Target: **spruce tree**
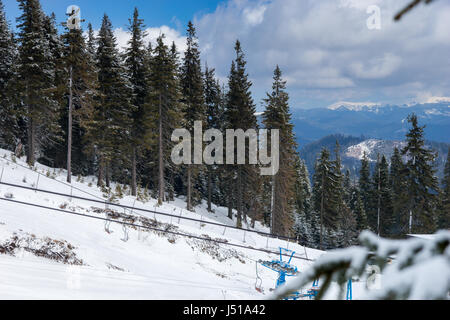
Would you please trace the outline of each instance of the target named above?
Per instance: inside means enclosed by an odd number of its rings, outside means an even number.
[[[295,161],[295,193],[294,197],[295,201],[296,219],[296,224],[295,224],[297,236],[301,244],[308,246],[310,239],[312,235],[312,231],[310,226],[311,216],[311,198],[312,196],[311,191],[311,187],[308,170],[306,165],[303,160],[302,161],[298,155]]]
[[[95,60],[96,52],[96,40],[93,28],[91,23],[88,24],[87,38],[86,45],[87,45],[87,49],[93,60]]]
[[[238,39],[235,46],[236,59],[233,61],[229,77],[227,97],[227,103],[225,113],[225,118],[229,129],[241,129],[245,131],[249,129],[253,129],[257,130],[258,126],[255,114],[256,109],[250,91],[252,84],[249,80],[246,71],[246,64],[245,57]],[[255,166],[249,164],[248,153],[249,149],[247,144],[245,149],[246,157],[245,165],[229,165],[230,175],[234,181],[235,188],[230,195],[236,199],[237,219],[237,226],[242,227],[242,220],[246,214],[244,210],[244,193],[247,198],[255,195],[252,191],[257,184],[255,180],[259,178]],[[237,153],[235,149],[235,160]]]
[[[215,76],[215,70],[206,67],[204,75],[204,90],[206,110],[206,130],[213,129],[222,130],[223,115],[224,111],[221,88],[219,82]],[[218,167],[210,164],[207,168],[207,206],[208,212],[212,212],[212,200],[214,195],[218,193],[218,183],[220,171]]]
[[[356,223],[356,228],[359,235],[362,231],[369,230],[369,225],[363,202],[359,191],[358,188],[354,187],[352,193],[352,203],[351,207],[354,213],[355,213]]]
[[[102,186],[104,177],[109,188],[112,162],[117,162],[126,159],[132,144],[130,134],[132,122],[131,119],[131,113],[134,109],[131,99],[132,94],[130,85],[124,67],[121,63],[119,53],[116,47],[116,40],[113,34],[111,22],[105,14],[97,40],[97,59],[99,101],[94,111],[93,119],[89,126],[90,132],[89,134],[91,143],[93,143],[98,157],[98,184]]]
[[[369,223],[371,223],[373,229],[382,237],[387,237],[391,235],[394,223],[393,213],[392,190],[389,181],[389,166],[384,155],[382,157],[378,156],[378,160],[373,174],[372,183],[373,196],[372,197],[373,202],[371,215]]]
[[[354,221],[353,213],[347,204],[344,200],[345,195],[344,176],[342,173],[342,165],[340,153],[340,144],[336,139],[335,149],[334,151],[335,155],[335,159],[333,162],[333,170],[336,178],[336,183],[338,187],[335,192],[336,209],[338,214],[338,218],[337,223],[334,230],[331,230],[335,240],[331,243],[336,247],[347,246],[351,243],[351,233],[350,229],[352,226],[352,221]],[[345,238],[343,232],[346,232]],[[354,225],[356,226],[356,222]]]
[[[444,171],[444,177],[442,181],[441,201],[441,205],[440,214],[438,221],[438,228],[443,230],[450,229],[450,148],[449,150]]]
[[[156,125],[153,131],[154,138],[156,142],[156,152],[153,152],[157,181],[158,192],[157,196],[160,206],[166,199],[166,185],[167,169],[171,152],[171,137],[173,130],[177,128],[183,115],[182,114],[179,103],[181,95],[177,67],[176,54],[163,43],[164,35],[157,38],[157,44],[150,62],[151,70],[149,81],[149,91],[146,100],[146,106],[150,111]]]
[[[267,98],[264,100],[266,104],[266,108],[263,115],[263,124],[266,129],[270,130],[279,129],[279,170],[272,178],[273,202],[271,215],[273,224],[272,227],[272,232],[276,234],[289,235],[292,231],[294,220],[294,204],[291,199],[295,196],[295,163],[297,156],[296,151],[297,145],[295,140],[289,107],[289,96],[286,90],[286,82],[282,78],[281,69],[277,66],[274,72],[272,92],[267,94]]]
[[[93,165],[92,158],[89,153],[86,138],[86,132],[93,113],[97,91],[98,82],[96,70],[94,66],[85,40],[81,29],[66,29],[63,39],[64,48],[62,57],[64,72],[61,84],[64,96],[62,118],[63,121],[62,126],[64,130],[64,144],[67,149],[67,158],[66,165],[68,170],[67,181],[71,183],[71,174],[73,169],[75,174],[92,174],[91,168]]]
[[[338,190],[341,186],[338,183],[338,178],[334,169],[332,161],[330,159],[330,153],[325,147],[321,153],[319,158],[316,163],[314,177],[314,184],[313,195],[314,209],[318,216],[320,229],[320,247],[322,251],[325,247],[329,239],[326,238],[327,234],[327,230],[335,230],[337,226],[339,216],[338,209],[339,205],[337,201],[336,194]]]
[[[370,179],[370,162],[365,151],[363,157],[361,160],[361,166],[359,178],[359,185],[360,193],[364,206],[364,210],[368,216],[372,209],[372,195],[373,197],[372,189],[372,185]],[[373,230],[373,225],[369,219],[369,225]]]
[[[13,96],[12,81],[16,67],[17,54],[17,50],[12,33],[9,26],[4,10],[3,2],[0,0],[0,125],[2,129],[0,139],[0,146],[4,148],[9,148],[11,149],[16,147],[16,139],[18,135],[18,124],[16,118],[17,111],[14,105]]]
[[[394,223],[392,231],[392,236],[399,237],[407,231],[407,226],[405,222],[404,216],[407,211],[408,199],[405,177],[405,168],[400,150],[396,147],[390,161],[391,162],[390,169],[390,177],[389,177],[392,193],[393,213]]]
[[[139,13],[137,8],[135,8],[132,19],[129,20],[130,24],[129,29],[131,35],[125,55],[125,64],[132,88],[133,93],[132,104],[136,107],[131,114],[132,125],[131,134],[131,141],[132,145],[131,152],[131,195],[137,196],[137,157],[143,149],[148,148],[150,143],[149,138],[150,122],[149,113],[145,108],[145,99],[148,92],[148,83],[147,79],[149,75],[149,67],[146,60],[147,56],[147,51],[144,44],[144,39],[146,35],[144,31],[145,27],[142,19],[139,18]]]
[[[48,20],[44,13],[38,0],[18,0],[22,15],[17,19],[19,32],[18,35],[18,40],[20,44],[17,74],[15,79],[16,85],[15,89],[20,93],[17,97],[23,107],[21,111],[26,121],[27,133],[26,139],[27,143],[27,161],[30,165],[34,165],[37,153],[41,152],[41,146],[46,144],[49,138],[55,130],[54,125],[56,124],[55,117],[57,114],[58,105],[55,99],[55,59],[53,47],[51,47],[51,34],[45,34],[48,29]]]
[[[203,75],[201,70],[200,53],[198,46],[198,41],[195,28],[191,21],[189,20],[187,32],[187,48],[184,55],[183,64],[181,68],[181,78],[182,98],[184,118],[185,128],[188,129],[192,137],[194,133],[194,123],[198,121],[202,122],[202,127],[205,127],[206,113],[203,83]],[[192,194],[196,179],[200,169],[199,164],[187,165],[186,171],[187,179],[187,193],[186,198],[187,206],[187,210],[193,211]],[[191,159],[195,159],[194,154]]]
[[[433,166],[436,155],[430,150],[425,147],[424,132],[425,126],[421,127],[418,124],[418,120],[417,115],[413,114],[408,117],[408,121],[412,126],[406,137],[407,144],[402,151],[402,155],[406,155],[408,160],[405,166],[405,178],[407,191],[408,217],[408,233],[431,233],[435,231],[436,227],[436,204],[438,189],[438,183]]]
[[[352,192],[353,186],[352,186],[350,170],[347,169],[345,173],[345,175],[343,179],[342,196],[343,203],[351,207]]]

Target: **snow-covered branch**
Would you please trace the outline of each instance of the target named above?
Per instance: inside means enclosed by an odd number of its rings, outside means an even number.
[[[448,299],[450,288],[450,231],[444,231],[438,232],[432,240],[415,239],[405,240],[388,240],[379,238],[369,231],[365,231],[360,236],[361,247],[354,247],[333,251],[323,256],[309,269],[293,281],[275,292],[271,299],[281,299],[297,291],[317,279],[322,279],[322,285],[317,298],[322,299],[329,288],[332,282],[337,282],[342,288],[347,281],[353,277],[364,278],[368,265],[376,265],[380,268],[383,282],[380,290],[367,291],[364,299],[410,299],[415,300],[428,299]]]

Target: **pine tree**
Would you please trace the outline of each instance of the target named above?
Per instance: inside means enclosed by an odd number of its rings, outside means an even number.
[[[149,75],[149,66],[146,61],[147,53],[144,43],[144,39],[146,35],[143,20],[139,18],[139,13],[137,8],[135,8],[133,18],[129,20],[130,24],[129,29],[131,35],[125,55],[125,64],[132,88],[133,93],[132,104],[136,107],[134,111],[131,115],[132,122],[131,139],[132,144],[131,153],[131,195],[137,196],[137,157],[143,149],[147,148],[150,144],[149,137],[150,124],[149,113],[145,108],[145,100],[148,90],[148,83],[147,79]]]
[[[93,62],[95,60],[96,52],[96,40],[93,28],[91,23],[89,23],[88,26],[87,42],[86,43],[88,52],[92,58]]]
[[[364,207],[364,206],[359,190],[355,187],[353,188],[352,197],[352,203],[351,207],[352,209],[355,214],[356,222],[356,228],[359,235],[362,231],[369,230],[369,225]]]
[[[63,89],[64,97],[62,117],[63,121],[62,126],[65,132],[64,139],[67,150],[67,160],[66,165],[68,169],[67,181],[71,183],[71,173],[73,168],[75,174],[85,174],[92,173],[91,169],[93,163],[88,151],[88,144],[85,138],[87,128],[93,112],[97,93],[98,80],[95,67],[92,63],[92,60],[81,29],[67,29],[63,37],[64,48],[63,61],[64,73],[61,84]]]
[[[113,34],[111,22],[105,14],[97,40],[97,64],[99,88],[99,101],[94,111],[93,119],[89,126],[89,137],[95,148],[98,156],[98,184],[103,186],[103,176],[106,180],[106,186],[109,187],[112,162],[117,162],[125,159],[132,145],[130,135],[131,127],[132,123],[131,118],[131,113],[134,108],[131,101],[132,92],[131,87],[125,72],[125,69],[120,62],[120,58],[119,53],[116,47],[116,40]]]
[[[280,140],[279,147],[279,159],[280,167],[278,172],[272,177],[273,203],[271,215],[273,224],[272,227],[272,232],[276,234],[289,235],[292,230],[294,222],[294,203],[290,200],[293,198],[295,190],[295,163],[297,155],[296,152],[297,145],[295,140],[289,107],[289,97],[286,91],[286,81],[283,81],[280,68],[277,66],[274,72],[272,92],[267,94],[267,98],[264,100],[266,104],[266,108],[263,115],[263,123],[265,128],[269,130],[279,129],[279,136]]]
[[[343,176],[342,181],[342,187],[340,193],[340,198],[339,200],[341,203],[339,227],[338,234],[339,238],[337,239],[339,244],[344,247],[347,247],[354,244],[360,232],[358,224],[359,220],[359,213],[352,202],[352,195],[354,187],[351,185],[350,171],[346,170],[345,176]],[[338,163],[340,163],[339,155],[337,153],[336,158]],[[339,150],[339,147],[336,149]]]
[[[295,193],[294,200],[295,198],[296,221],[295,227],[297,236],[301,244],[308,246],[311,236],[312,231],[310,226],[311,216],[311,198],[312,196],[311,191],[311,187],[308,170],[306,164],[297,155],[295,163],[295,181]]]
[[[356,241],[359,234],[358,229],[358,222],[357,217],[353,211],[345,204],[342,207],[340,215],[339,227],[337,231],[335,231],[336,238],[334,239],[333,248],[348,247],[354,245]]]
[[[15,138],[17,137],[18,125],[16,118],[17,109],[14,106],[12,89],[10,88],[13,84],[12,80],[14,75],[17,56],[17,50],[12,33],[8,24],[4,10],[3,2],[0,0],[0,128],[1,126],[0,146],[6,148],[14,148],[16,143]]]
[[[373,196],[372,197],[373,202],[371,214],[369,221],[374,231],[375,229],[380,236],[386,237],[391,235],[394,222],[393,213],[392,190],[389,181],[389,166],[384,155],[382,157],[378,156],[378,160],[373,174],[372,183]]]
[[[181,96],[177,68],[176,54],[163,43],[164,35],[157,38],[157,45],[154,50],[154,54],[151,59],[151,72],[149,80],[149,93],[146,99],[146,108],[149,109],[154,120],[157,125],[153,131],[157,147],[157,152],[153,152],[156,172],[158,191],[158,203],[161,205],[166,198],[165,195],[167,182],[166,177],[167,165],[169,162],[171,146],[171,136],[174,129],[176,129],[183,115],[180,109],[179,101]]]
[[[47,18],[43,12],[40,4],[38,0],[19,0],[19,7],[23,13],[17,20],[19,29],[18,40],[20,44],[19,51],[18,72],[15,80],[17,85],[15,89],[21,94],[17,97],[23,106],[22,113],[25,118],[27,130],[27,161],[30,165],[34,165],[36,158],[36,154],[41,151],[41,145],[48,141],[49,136],[54,132],[55,118],[57,114],[58,105],[54,97],[55,89],[55,71],[54,48],[51,47],[51,34],[46,34],[49,26]]]
[[[352,186],[350,170],[347,169],[345,173],[345,175],[343,179],[342,198],[343,202],[350,207],[351,207],[352,192],[353,186]]]
[[[435,208],[436,204],[438,189],[438,184],[433,165],[436,155],[431,151],[425,148],[424,131],[424,127],[418,126],[418,120],[417,115],[413,114],[407,118],[412,127],[407,135],[407,146],[402,150],[402,154],[407,156],[408,160],[405,167],[406,172],[405,176],[408,199],[409,233],[427,233],[434,232],[436,228]]]
[[[344,204],[344,177],[342,173],[342,164],[340,154],[340,145],[338,141],[336,139],[335,151],[334,149],[335,155],[335,159],[333,162],[333,170],[336,178],[336,182],[339,187],[336,191],[337,191],[336,196],[335,194],[338,207],[338,212],[340,212],[341,208]]]
[[[191,21],[189,20],[187,32],[187,48],[185,53],[181,70],[181,78],[182,98],[185,127],[193,137],[194,131],[194,123],[198,121],[202,122],[202,127],[205,127],[206,113],[203,88],[203,77],[201,69],[200,54],[198,46],[198,41],[195,28]],[[200,168],[198,163],[193,165],[187,165],[186,171],[187,177],[187,195],[186,199],[187,205],[187,210],[193,211],[192,197],[193,187]],[[195,159],[194,155],[191,159]]]
[[[405,169],[400,150],[396,147],[393,154],[391,158],[390,173],[390,177],[389,177],[392,193],[393,213],[394,223],[392,231],[392,236],[398,237],[405,233],[407,228],[405,223],[404,216],[407,211],[408,199],[405,177]]]
[[[321,153],[319,158],[316,163],[314,177],[314,186],[313,193],[314,211],[318,214],[320,221],[319,220],[320,230],[320,247],[321,249],[325,248],[328,241],[326,237],[326,231],[331,229],[335,230],[338,224],[338,204],[336,196],[337,190],[341,187],[338,183],[338,178],[335,173],[333,164],[330,158],[330,153],[325,147]]]
[[[352,212],[347,204],[344,199],[345,195],[344,176],[342,173],[342,165],[340,153],[340,144],[336,139],[335,150],[335,159],[333,162],[333,169],[336,181],[337,186],[338,186],[335,192],[336,209],[338,214],[337,224],[334,226],[335,230],[332,230],[335,239],[332,243],[334,247],[338,247],[347,246],[351,244],[351,239],[353,239],[356,226],[356,221],[354,224],[355,219]]]
[[[361,166],[359,178],[359,188],[364,207],[364,211],[369,215],[372,209],[372,195],[373,197],[372,189],[372,185],[370,179],[370,163],[367,155],[365,151],[363,157],[361,161]],[[373,225],[371,221],[369,217],[369,226],[373,229]]]
[[[64,135],[62,123],[61,121],[62,111],[66,104],[64,100],[65,86],[69,86],[69,82],[63,84],[64,78],[63,61],[62,57],[63,53],[63,44],[56,28],[56,19],[54,13],[50,16],[44,16],[43,21],[44,27],[44,33],[48,46],[48,52],[52,63],[48,65],[53,71],[52,83],[53,87],[51,91],[56,104],[54,121],[51,122],[52,129],[48,131],[47,141],[43,144],[39,160],[42,164],[47,164],[51,166],[58,166],[62,167],[66,164],[63,159],[67,149],[64,149]]]
[[[206,67],[204,77],[204,90],[206,110],[206,130],[213,129],[222,130],[224,109],[221,88],[219,82],[215,76],[215,70]],[[218,186],[220,171],[217,166],[209,165],[207,169],[207,200],[208,212],[212,212],[212,200],[217,191]]]
[[[442,182],[441,201],[441,210],[438,222],[438,228],[443,230],[450,229],[450,148],[447,157],[447,159],[444,171],[444,177]]]
[[[249,129],[253,129],[257,130],[258,126],[255,114],[256,109],[250,91],[252,84],[248,79],[248,75],[246,72],[246,63],[244,54],[239,41],[237,41],[235,46],[236,58],[232,63],[229,79],[227,97],[227,103],[225,113],[225,118],[230,129],[241,129],[245,131]],[[237,226],[242,227],[242,220],[246,214],[244,210],[244,194],[250,198],[255,194],[251,191],[258,185],[255,180],[259,178],[254,165],[250,165],[248,159],[248,146],[246,146],[246,165],[229,165],[230,175],[234,181],[235,190],[230,194],[230,198],[234,196],[236,200],[237,216]],[[237,153],[235,150],[235,159]]]

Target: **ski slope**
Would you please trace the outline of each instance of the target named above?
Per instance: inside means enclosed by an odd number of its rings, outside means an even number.
[[[138,220],[153,221],[158,228],[203,238],[208,237],[238,245],[275,251],[281,246],[297,251],[296,256],[317,259],[323,252],[284,241],[234,229],[145,212],[104,205],[98,203],[8,186],[0,184],[0,246],[15,238],[17,247],[9,254],[0,254],[0,299],[182,299],[195,300],[212,299],[216,300],[263,299],[269,296],[276,283],[277,274],[256,264],[256,261],[278,259],[278,255],[129,226],[125,227],[113,221],[109,225],[105,221],[42,208],[47,207],[107,219],[105,209],[117,211]],[[65,182],[66,170],[52,169],[39,164],[30,169],[23,159],[14,159],[9,151],[0,150],[1,182],[45,190],[92,199],[105,199],[94,177],[84,177],[81,181],[73,176],[72,187]],[[186,212],[184,200],[178,199],[158,207],[155,198],[143,203],[130,196],[126,196],[118,201],[124,205],[231,226],[235,226],[236,221],[227,218],[227,209],[213,206],[215,213],[208,213],[205,204],[196,208],[196,213]],[[51,246],[62,256],[67,253],[78,265],[67,264],[41,255],[45,246]],[[293,263],[301,271],[309,267],[313,262],[294,258]],[[255,289],[257,274],[261,279],[261,293]],[[41,208],[15,203],[10,200],[41,205]],[[254,230],[268,232],[261,224],[257,223]],[[244,228],[250,229],[250,225],[244,222]]]

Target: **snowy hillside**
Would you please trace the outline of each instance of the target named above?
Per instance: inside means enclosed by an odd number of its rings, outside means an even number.
[[[389,141],[373,139],[369,139],[359,144],[351,146],[345,151],[345,157],[362,160],[365,152],[371,162],[376,162],[377,160],[378,154],[385,155],[389,160],[392,156],[395,148],[402,149],[406,146],[406,142],[400,141]]]
[[[276,273],[256,265],[256,261],[278,259],[277,255],[171,234],[129,226],[125,228],[114,221],[130,222],[176,233],[214,239],[236,245],[270,250],[276,252],[280,246],[295,250],[298,257],[317,259],[323,252],[304,248],[298,245],[248,232],[135,210],[127,210],[98,203],[34,191],[33,188],[92,199],[104,199],[101,191],[97,188],[95,177],[73,178],[73,188],[64,182],[65,171],[52,169],[38,164],[31,170],[23,160],[13,158],[10,152],[0,150],[1,185],[0,190],[0,291],[0,299],[245,299],[262,299],[275,287]],[[144,204],[129,196],[120,199],[121,204],[225,225],[234,226],[235,222],[226,217],[226,209],[214,207],[215,214],[207,213],[206,206],[196,208],[197,213],[189,213],[184,209],[185,203],[180,199],[157,208],[154,198]],[[310,261],[294,259],[294,263],[301,272],[311,265]],[[255,290],[256,270],[262,281],[263,294]],[[25,186],[31,189],[20,189],[3,183]],[[269,231],[257,223],[255,228],[259,231]],[[109,225],[102,219],[109,217],[112,221]],[[25,204],[30,203],[42,206],[38,208]]]
[[[375,166],[377,160],[378,154],[385,155],[389,162],[396,148],[402,150],[406,145],[406,141],[398,140],[366,139],[363,137],[348,136],[338,134],[328,136],[307,145],[302,148],[300,152],[301,158],[305,160],[310,174],[314,174],[314,168],[315,162],[322,149],[334,150],[336,141],[340,143],[341,159],[344,171],[349,170],[353,180],[359,178],[359,173],[361,166],[361,161],[365,151],[370,162],[371,166]],[[450,145],[446,143],[441,143],[430,141],[426,141],[426,147],[438,153],[436,160],[436,173],[439,179],[442,179],[448,151]]]

